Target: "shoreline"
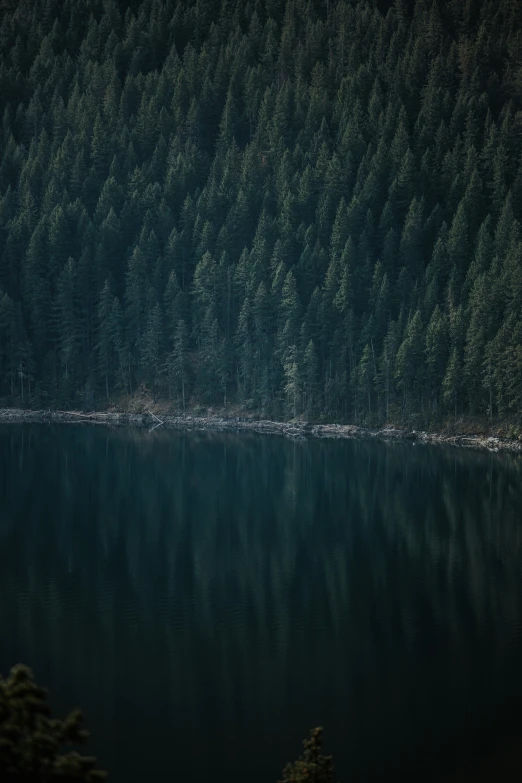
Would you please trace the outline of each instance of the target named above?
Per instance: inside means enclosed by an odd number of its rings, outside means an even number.
[[[406,441],[425,444],[448,445],[464,448],[486,450],[493,452],[507,451],[513,453],[522,453],[522,440],[475,434],[447,434],[390,427],[374,429],[342,424],[312,424],[304,422],[279,422],[267,420],[245,419],[238,417],[179,415],[157,415],[153,413],[101,412],[89,412],[50,410],[33,410],[0,408],[0,423],[61,423],[94,424],[109,426],[128,426],[153,429],[160,428],[199,431],[212,431],[249,432],[258,434],[279,435],[296,439],[319,438],[344,439],[373,439],[389,441]]]

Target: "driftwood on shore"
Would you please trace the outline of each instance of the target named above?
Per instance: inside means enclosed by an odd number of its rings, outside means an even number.
[[[214,416],[199,417],[190,415],[174,416],[165,416],[161,419],[151,412],[140,414],[117,412],[88,412],[53,410],[0,409],[0,423],[33,422],[98,424],[108,426],[150,427],[152,431],[161,425],[166,428],[204,431],[242,431],[263,434],[274,434],[298,439],[311,438],[357,438],[410,441],[426,444],[441,444],[494,451],[522,452],[522,442],[518,440],[482,435],[450,435],[401,429],[391,427],[375,430],[368,429],[353,425],[329,424],[312,424],[304,422],[281,422]]]

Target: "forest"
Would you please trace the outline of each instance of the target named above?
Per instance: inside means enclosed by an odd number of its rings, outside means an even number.
[[[462,415],[514,422],[522,416],[522,4],[516,0],[199,0],[0,0],[0,395],[6,405],[45,407],[114,404],[145,392],[178,410],[237,409],[269,417],[373,423],[417,417],[431,422]]]

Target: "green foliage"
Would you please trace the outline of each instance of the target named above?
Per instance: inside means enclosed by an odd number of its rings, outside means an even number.
[[[95,783],[106,779],[106,773],[96,769],[96,759],[65,748],[85,743],[88,733],[81,728],[82,716],[79,710],[72,711],[64,720],[52,718],[46,700],[47,692],[35,684],[31,670],[24,666],[19,665],[13,668],[6,679],[0,678],[0,779],[6,783],[37,783],[58,780],[64,783]]]
[[[331,756],[325,756],[321,754],[322,746],[322,737],[323,731],[322,727],[318,727],[310,731],[310,737],[303,742],[304,751],[301,757],[296,761],[287,765],[283,772],[283,779],[278,783],[334,783],[334,768]]]
[[[74,4],[0,0],[0,395],[17,404],[75,405],[88,387],[96,397],[108,400],[143,386],[181,406],[237,403],[267,414],[380,422],[394,415],[464,413],[520,417],[522,384],[519,335],[522,316],[522,155],[520,70],[521,19],[510,0],[476,0],[473,13],[460,14],[456,25],[454,0],[396,4],[346,0],[325,3],[222,0],[201,5],[192,0],[136,0],[123,16],[112,3],[93,0],[87,17]]]

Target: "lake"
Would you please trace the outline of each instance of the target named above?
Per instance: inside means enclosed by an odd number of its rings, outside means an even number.
[[[59,714],[81,705],[92,737],[88,746],[115,783],[173,780],[183,783],[276,783],[286,761],[295,759],[311,726],[325,726],[325,752],[333,754],[340,783],[388,778],[398,770],[423,780],[453,767],[454,760],[490,746],[515,728],[522,701],[522,458],[403,443],[326,440],[293,441],[276,436],[107,429],[100,425],[0,425],[0,671],[5,674],[18,660],[30,664],[39,683],[50,688],[52,708]]]

